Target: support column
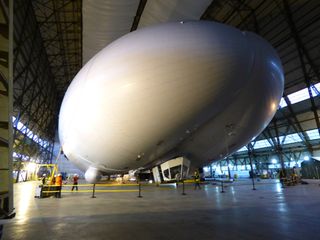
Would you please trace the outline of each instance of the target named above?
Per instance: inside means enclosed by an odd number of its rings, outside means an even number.
[[[245,170],[247,170],[247,162],[245,157],[244,160]]]
[[[229,157],[227,157],[226,160],[228,172],[228,179],[231,179],[231,173],[229,165]]]
[[[254,175],[255,175],[254,172],[252,163],[253,151],[253,147],[251,143],[250,142],[247,146],[248,150],[248,154],[250,163],[250,167],[252,175],[252,190],[256,190],[255,186]]]
[[[237,156],[234,157],[235,163],[235,168],[237,172],[238,170],[238,161],[236,157]]]
[[[10,218],[15,216],[13,204],[13,193],[12,170],[12,148],[13,144],[12,127],[13,86],[12,79],[12,58],[13,40],[12,35],[13,31],[13,1],[0,1],[0,24],[3,26],[0,31],[0,49],[1,53],[0,70],[0,218]]]
[[[250,165],[252,176],[251,180],[252,178],[252,190],[256,190],[255,185],[254,176],[255,174],[253,169],[252,160],[252,151],[249,151],[249,155]]]
[[[279,158],[282,170],[285,170],[285,165],[283,157],[282,150],[281,146],[279,146],[281,145],[277,146],[277,151],[276,151]]]

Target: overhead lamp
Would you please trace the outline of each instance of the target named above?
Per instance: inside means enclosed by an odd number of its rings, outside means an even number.
[[[27,171],[30,172],[34,172],[36,168],[37,164],[32,162],[30,162],[27,166]]]
[[[304,156],[304,160],[307,161],[311,160],[310,159],[310,157],[308,156]]]

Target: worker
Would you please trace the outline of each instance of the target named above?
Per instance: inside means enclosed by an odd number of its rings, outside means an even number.
[[[71,192],[72,191],[74,190],[74,187],[78,192],[78,180],[79,178],[77,174],[74,174],[73,179],[73,184]]]
[[[299,173],[296,167],[294,165],[291,176],[293,184],[298,184],[300,179],[299,178]]]
[[[57,176],[55,181],[56,189],[57,193],[56,191],[56,198],[61,198],[62,181],[62,176],[61,174],[57,174],[59,175]]]
[[[46,174],[43,174],[42,179],[42,185],[46,185]]]
[[[200,175],[198,171],[195,171],[194,176],[194,181],[195,185],[194,189],[196,190],[197,188],[201,189],[200,182]]]
[[[54,175],[51,180],[50,183],[50,185],[55,185],[57,175]]]
[[[283,188],[285,187],[286,176],[286,172],[285,169],[282,168],[279,173],[279,177],[282,189]]]

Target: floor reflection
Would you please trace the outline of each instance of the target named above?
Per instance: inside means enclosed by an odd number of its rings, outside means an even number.
[[[30,211],[32,200],[34,197],[34,185],[32,184],[22,184],[18,187],[22,188],[19,190],[24,193],[18,197],[15,205],[16,205],[17,209],[16,210],[17,216],[16,214],[17,223],[25,223],[30,217]]]

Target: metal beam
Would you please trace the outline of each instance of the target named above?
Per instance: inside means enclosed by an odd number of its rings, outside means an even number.
[[[289,124],[294,128],[296,132],[300,137],[303,141],[307,147],[309,151],[313,152],[312,146],[309,141],[309,137],[308,136],[302,128],[294,112],[290,101],[287,96],[282,97],[284,98],[287,104],[287,107],[291,114],[291,118],[292,116],[295,122],[293,123],[289,116],[288,118],[282,109],[279,110],[286,118]]]
[[[218,2],[214,0],[213,0],[204,12],[200,18],[200,20],[204,20],[209,18],[210,16],[210,14],[217,5],[219,5],[219,2]]]
[[[142,15],[147,2],[147,0],[140,0],[137,10],[134,20],[132,24],[130,32],[135,31],[137,28],[139,24],[140,19]]]
[[[295,40],[296,45],[299,56],[299,58],[304,76],[305,82],[307,86],[311,104],[311,110],[313,111],[319,134],[320,136],[320,123],[319,116],[317,111],[318,109],[314,101],[311,89],[311,82],[306,69],[304,58],[305,55],[305,57],[309,65],[310,65],[317,77],[319,82],[320,82],[320,74],[319,70],[315,65],[312,60],[309,53],[305,47],[304,46],[301,39],[296,27],[295,23],[293,20],[292,13],[289,5],[287,1],[288,0],[283,0],[283,4],[287,18],[288,24],[290,28],[292,34]]]

